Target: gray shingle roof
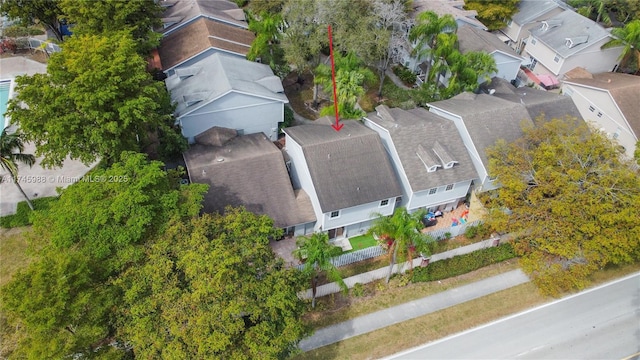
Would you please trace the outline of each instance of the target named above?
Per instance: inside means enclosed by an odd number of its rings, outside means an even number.
[[[226,206],[242,206],[257,214],[265,214],[273,219],[276,227],[282,228],[315,221],[315,217],[308,195],[302,190],[294,190],[291,184],[281,151],[262,134],[251,134],[230,139],[220,147],[195,143],[184,154],[191,182],[209,184],[210,187],[204,198],[204,212],[223,212]],[[225,130],[222,136],[214,134],[210,137],[215,139],[226,138],[228,134]],[[219,132],[220,128],[213,128],[202,134]],[[201,141],[209,137],[202,136]]]
[[[579,111],[570,97],[561,95],[551,92],[528,87],[515,88],[507,81],[500,78],[494,77],[489,85],[484,85],[485,88],[490,88],[495,90],[494,96],[515,103],[519,103],[525,106],[532,120],[543,114],[547,121],[554,118],[562,119],[568,116],[574,117],[582,119]]]
[[[532,21],[542,15],[555,9],[556,8],[562,5],[553,0],[520,0],[518,7],[518,12],[511,18],[514,22],[520,25],[523,25]]]
[[[378,106],[378,113],[367,114],[368,119],[389,131],[392,141],[412,190],[416,192],[463,181],[474,179],[478,177],[468,152],[465,147],[462,139],[453,122],[420,108],[407,111],[396,108],[390,109],[385,106]],[[433,161],[441,165],[435,172],[429,172],[416,152],[417,148],[422,148],[431,157]],[[443,150],[450,157],[443,161],[454,160],[458,162],[451,169],[444,169],[444,165],[433,150]]]
[[[438,16],[442,16],[448,14],[454,17],[457,21],[461,21],[478,28],[486,29],[486,26],[476,19],[477,11],[473,10],[466,10],[462,7],[465,5],[463,0],[413,0],[412,5],[414,9],[413,14],[414,18],[420,13],[427,11],[431,11],[437,14]]]
[[[181,79],[178,74],[169,77],[165,81],[173,102],[177,104],[176,115],[180,116],[194,109],[231,91],[239,92],[288,103],[282,84],[279,78],[275,76],[269,66],[239,58],[215,53],[192,66],[195,70],[192,76]],[[204,99],[199,102],[191,104],[187,99],[195,94]]]
[[[199,17],[204,17],[221,22],[244,28],[248,28],[244,13],[235,2],[228,0],[179,0],[172,2],[174,4],[167,7],[162,16],[165,22],[170,21],[171,25],[160,30],[163,34],[170,32]]]
[[[470,51],[478,51],[485,52],[490,54],[496,51],[500,51],[516,58],[520,58],[514,50],[499,39],[495,34],[470,26],[462,26],[457,30],[457,34],[459,43],[459,48],[462,53],[466,53]]]
[[[545,30],[545,23],[529,31],[533,36],[545,44],[551,49],[563,57],[566,58],[592,45],[605,38],[610,37],[610,34],[602,27],[593,21],[572,11],[564,11],[547,20],[549,27]],[[566,45],[570,38],[574,45],[570,47]]]
[[[461,117],[483,163],[488,165],[488,158],[486,154],[486,149],[493,146],[498,139],[503,139],[509,142],[513,141],[522,136],[521,124],[523,120],[532,126],[532,120],[526,108],[522,104],[513,102],[485,94],[462,93],[450,99],[427,104]]]
[[[284,129],[288,136],[302,147],[303,151],[319,201],[321,209],[324,213],[400,196],[402,191],[388,156],[377,133],[367,128],[358,121],[345,121],[342,129],[338,132],[328,125],[306,125],[296,126]]]

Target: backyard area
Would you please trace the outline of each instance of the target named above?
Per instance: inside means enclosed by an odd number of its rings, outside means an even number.
[[[370,235],[364,234],[366,235],[362,235],[355,237],[349,238],[349,243],[351,244],[352,250],[349,251],[354,251],[359,250],[377,245],[377,241],[374,239],[372,235]]]

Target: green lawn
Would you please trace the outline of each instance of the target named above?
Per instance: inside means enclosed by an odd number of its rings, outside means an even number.
[[[352,237],[354,238],[349,238],[349,241],[352,247],[352,251],[354,251],[370,247],[377,245],[377,241],[374,239],[372,235],[360,235],[362,236]]]

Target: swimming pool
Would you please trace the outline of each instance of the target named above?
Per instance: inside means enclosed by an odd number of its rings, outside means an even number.
[[[0,131],[4,129],[7,124],[4,115],[7,109],[7,104],[9,99],[11,80],[5,81],[0,81]]]

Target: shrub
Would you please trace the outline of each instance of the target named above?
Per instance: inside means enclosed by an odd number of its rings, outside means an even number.
[[[285,104],[284,109],[284,120],[281,124],[280,122],[279,125],[280,131],[285,128],[292,126],[294,124],[295,120],[293,111],[291,107]]]
[[[458,256],[448,259],[435,262],[430,264],[426,267],[415,268],[413,272],[412,282],[423,282],[439,280],[464,274],[492,264],[501,262],[516,257],[516,255],[510,243],[506,243],[496,247],[487,248],[463,255]]]
[[[469,226],[465,231],[465,237],[469,238],[467,239],[472,239],[476,237],[478,234],[478,227],[476,226]]]
[[[359,283],[355,283],[352,289],[352,294],[356,297],[360,297],[364,295],[364,288],[363,284]]]
[[[0,217],[0,227],[5,228],[11,228],[32,225],[31,216],[33,212],[28,206],[25,200],[17,204],[17,210],[15,214]],[[43,211],[49,209],[57,199],[57,197],[44,197],[31,200],[33,204],[35,211]]]
[[[416,74],[412,71],[403,66],[397,66],[393,68],[393,70],[394,74],[400,78],[406,85],[411,86],[415,84],[416,80]]]
[[[447,240],[449,240],[452,236],[453,235],[449,232],[447,232],[444,234],[444,238]]]
[[[32,26],[28,27],[18,26],[19,25],[14,25],[7,28],[3,30],[3,35],[9,37],[21,37],[39,35],[45,34],[44,30],[40,28]]]

